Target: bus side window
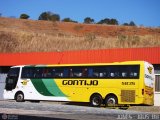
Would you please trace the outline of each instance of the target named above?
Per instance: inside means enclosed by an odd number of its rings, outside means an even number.
[[[51,75],[54,79],[55,75],[55,68],[52,68],[51,71]]]
[[[134,73],[134,77],[137,77],[138,75],[135,71]]]
[[[115,77],[115,75],[112,71],[110,74],[110,77]]]
[[[99,77],[103,78],[104,76],[105,78],[105,73],[99,73]]]
[[[42,76],[42,68],[37,68],[39,67],[35,68],[34,78],[41,78]]]
[[[88,71],[88,77],[93,77],[93,68],[89,68]]]
[[[95,77],[99,77],[99,73],[98,72],[94,72],[93,75]]]
[[[71,68],[69,71],[69,77],[73,77],[73,70]]]
[[[82,77],[82,68],[81,67],[77,68],[77,67],[73,69],[73,73],[74,77]]]
[[[61,68],[56,68],[55,71],[55,77],[60,78],[64,77],[63,76],[63,69]]]
[[[130,75],[130,77],[137,77],[138,75],[139,74],[135,72],[131,72]]]
[[[65,68],[64,67],[63,73],[63,77],[69,77],[69,69]]]
[[[42,74],[43,72],[42,76],[45,78],[49,77],[47,76],[48,72],[48,69],[46,68],[44,68]]]
[[[52,70],[51,72],[52,69],[48,67],[49,68],[44,68],[43,71],[43,78],[52,78]]]
[[[127,77],[127,73],[126,72],[122,72],[122,76],[123,78]]]
[[[89,69],[85,68],[82,70],[82,77],[87,77],[88,76],[88,72],[87,74],[88,70]]]
[[[22,68],[22,73],[21,78],[34,78],[34,72],[35,72],[33,67],[30,67],[26,68],[28,67],[24,68],[26,67]]]
[[[25,68],[22,68],[22,73],[21,78],[29,78],[30,77],[29,73],[29,69]]]

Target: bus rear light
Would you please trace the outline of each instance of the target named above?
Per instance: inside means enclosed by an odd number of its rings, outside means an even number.
[[[142,95],[144,95],[144,89],[142,89]]]

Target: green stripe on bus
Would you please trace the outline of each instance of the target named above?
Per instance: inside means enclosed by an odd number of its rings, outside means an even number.
[[[37,91],[41,94],[45,96],[54,96],[54,95],[50,93],[46,87],[41,79],[31,79],[32,82]]]
[[[59,88],[54,80],[55,79],[42,79],[43,82],[46,87],[50,93],[54,95],[55,96],[66,96]]]

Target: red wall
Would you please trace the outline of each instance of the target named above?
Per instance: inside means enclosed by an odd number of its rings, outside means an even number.
[[[11,66],[15,65],[34,64],[48,64],[67,63],[99,63],[118,62],[132,60],[142,60],[150,62],[153,64],[160,64],[160,47],[155,47],[151,48],[131,48],[119,49],[115,49],[95,50],[87,50],[75,51],[55,52],[50,52],[30,53],[6,53],[8,54],[2,53],[0,55],[0,66]]]

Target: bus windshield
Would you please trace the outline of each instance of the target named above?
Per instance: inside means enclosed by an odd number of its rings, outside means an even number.
[[[8,75],[7,75],[5,89],[7,90],[11,90],[15,88],[18,80],[19,72],[19,68],[11,68],[9,71]]]

